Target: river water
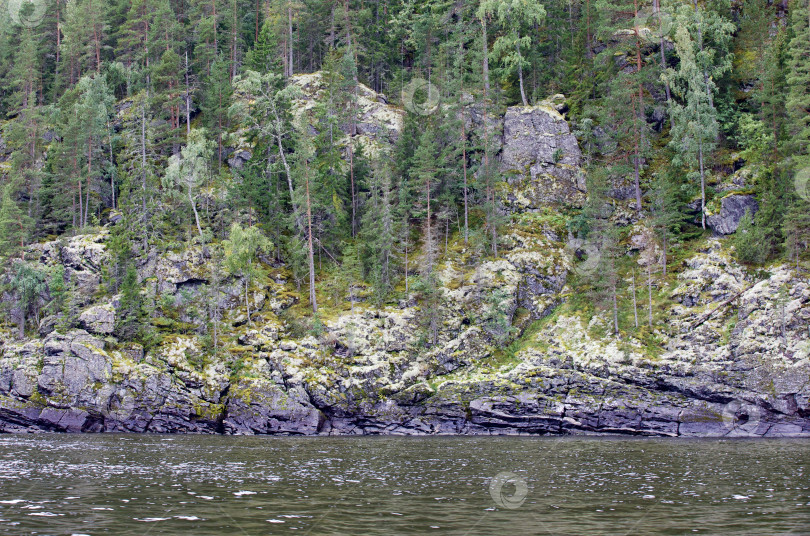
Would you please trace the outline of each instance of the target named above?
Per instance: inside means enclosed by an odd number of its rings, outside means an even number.
[[[255,535],[278,534],[546,534],[553,535],[606,534],[810,534],[810,442],[798,440],[709,440],[488,437],[364,437],[322,438],[125,435],[45,435],[0,437],[0,534],[46,534],[63,535],[132,534]]]

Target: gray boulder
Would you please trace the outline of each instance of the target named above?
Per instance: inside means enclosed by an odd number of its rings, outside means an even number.
[[[737,229],[743,216],[750,210],[752,217],[758,210],[758,204],[754,196],[750,195],[733,194],[722,199],[721,204],[721,211],[717,214],[709,215],[706,221],[708,226],[716,233],[723,235],[728,235],[734,233]]]
[[[73,330],[64,335],[57,332],[51,333],[44,341],[44,355],[42,371],[38,379],[38,386],[40,393],[63,399],[69,404],[81,403],[83,398],[92,399],[97,385],[107,382],[111,376],[111,362],[104,349],[104,342],[92,336],[84,330]]]
[[[228,163],[231,168],[238,169],[242,169],[245,163],[249,161],[252,156],[251,151],[244,149],[236,149],[228,158]]]
[[[562,96],[555,96],[552,100],[530,107],[510,107],[504,116],[503,143],[500,165],[501,172],[507,175],[507,188],[505,205],[513,210],[532,210],[550,202],[568,205],[581,205],[586,190],[585,175],[581,167],[582,155],[576,139],[562,115],[557,111],[561,105]]]
[[[319,432],[324,422],[324,415],[310,403],[308,395],[302,387],[295,387],[285,391],[284,387],[263,379],[243,380],[231,387],[227,408],[227,416],[223,422],[224,432],[241,435],[264,434],[315,434]]]
[[[115,322],[115,311],[111,304],[105,304],[91,307],[82,312],[79,317],[79,322],[82,328],[92,333],[100,335],[108,335],[113,333]]]

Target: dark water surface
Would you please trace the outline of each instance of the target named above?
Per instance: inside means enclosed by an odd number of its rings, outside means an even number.
[[[405,437],[306,438],[136,435],[39,435],[35,436],[0,436],[0,534],[135,534],[254,535],[273,534],[629,534],[810,534],[810,440],[710,440]]]

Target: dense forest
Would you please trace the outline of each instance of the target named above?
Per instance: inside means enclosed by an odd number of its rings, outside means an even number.
[[[502,231],[512,225],[514,216],[504,208],[504,178],[496,163],[498,130],[488,118],[501,117],[509,106],[550,106],[549,96],[563,94],[565,115],[580,144],[587,174],[587,197],[556,203],[546,219],[561,221],[570,240],[585,243],[576,253],[598,265],[581,273],[575,288],[611,311],[616,333],[621,327],[617,288],[628,283],[625,245],[631,225],[650,229],[662,253],[644,274],[633,272],[633,307],[636,287],[664,277],[690,242],[710,234],[706,221],[723,199],[715,177],[746,168],[745,193],[756,197],[758,210],[747,212],[731,240],[739,262],[755,267],[775,260],[806,263],[810,232],[810,10],[807,0],[684,1],[552,0],[340,0],[8,0],[0,16],[0,256],[3,260],[4,315],[23,330],[36,327],[43,315],[56,316],[62,330],[76,326],[78,311],[72,282],[59,265],[47,271],[27,256],[30,245],[110,228],[109,257],[98,293],[118,296],[115,335],[120,340],[154,343],[154,326],[172,305],[146,297],[137,269],[151,255],[195,246],[223,278],[236,277],[242,286],[249,323],[251,281],[267,276],[267,266],[285,266],[303,298],[295,313],[307,318],[306,329],[318,331],[321,312],[348,295],[378,306],[415,298],[422,306],[423,344],[430,345],[438,330],[438,262],[455,247],[471,253],[467,263],[498,256]],[[369,88],[380,101],[405,110],[401,131],[389,146],[357,128],[361,101]],[[215,299],[199,299],[190,326],[216,353],[222,314]],[[297,114],[302,89],[291,81],[318,71],[322,96]],[[207,279],[202,296],[215,296],[224,281]]]

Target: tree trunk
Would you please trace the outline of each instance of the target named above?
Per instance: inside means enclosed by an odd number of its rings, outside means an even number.
[[[709,82],[709,76],[708,72],[704,68],[703,73],[704,84],[706,88],[708,100],[711,107],[714,108],[713,101],[713,97]],[[702,21],[697,26],[698,40],[699,46],[701,53],[704,51],[704,47],[702,33]],[[695,13],[699,13],[699,9],[697,0],[693,1]]]
[[[586,22],[586,32],[585,36],[586,52],[586,58],[590,60],[593,56],[591,41],[590,11],[590,0],[585,0]]]
[[[188,53],[186,49],[185,54],[185,72],[186,94],[186,123],[187,139],[190,134],[190,94],[188,66]]]
[[[147,184],[146,175],[146,132],[145,109],[145,102],[143,102],[141,109],[141,158],[142,170],[141,174],[142,184],[142,217],[145,222],[146,214]]]
[[[78,188],[79,210],[78,214],[79,218],[79,229],[83,228],[83,212],[84,214],[83,205],[82,182],[81,177],[78,177]]]
[[[352,218],[351,222],[352,232],[352,237],[357,236],[357,227],[356,210],[357,206],[354,179],[353,152],[351,141],[351,137],[349,137],[348,149],[349,155],[350,177],[351,199]]]
[[[701,183],[701,207],[702,227],[705,231],[706,227],[705,204],[706,204],[705,185],[704,163],[703,154],[702,140],[699,140],[698,144],[699,154],[700,177]]]
[[[663,73],[666,69],[665,42],[663,35],[661,35],[659,43],[660,57],[660,68]],[[659,15],[659,25],[662,24],[660,6],[660,0],[653,0],[653,13]],[[668,81],[665,81],[666,100],[668,103],[671,99],[671,89]]]
[[[116,208],[115,185],[115,172],[114,170],[110,173],[111,195],[112,209],[114,210]],[[108,119],[107,123],[108,143],[109,149],[110,163],[112,164],[114,160],[112,143],[111,134],[112,130]]]
[[[466,129],[463,116],[462,118],[462,163],[463,167],[464,189],[464,241],[465,247],[468,243],[468,181],[467,172],[466,139]]]
[[[614,334],[619,335],[618,313],[617,294],[617,290],[615,280],[612,287],[613,295],[613,312]]]
[[[519,44],[516,44],[516,50],[518,58],[518,65],[519,83],[521,96],[524,107],[528,107],[528,103],[525,92],[524,87],[524,81],[522,63],[522,57],[520,52],[520,48]],[[520,38],[520,36],[518,32],[518,42]]]
[[[232,80],[236,75],[236,65],[237,57],[236,59],[237,41],[237,4],[236,0],[233,0],[232,9],[232,22],[231,37],[232,41],[231,46],[231,65],[230,74]]]
[[[214,31],[214,50],[218,52],[218,32],[216,31],[217,25],[218,27],[217,18],[216,1],[214,0],[212,3],[212,11]]]
[[[98,29],[95,18],[95,12],[92,6],[92,1],[89,5],[90,11],[93,15],[93,22],[92,20],[93,32],[94,45],[96,64],[96,72],[100,74],[100,66],[101,62],[100,53],[100,41]]]
[[[406,300],[410,299],[409,298],[409,271],[408,252],[409,230],[409,225],[406,215],[405,228],[405,238],[404,242],[405,250],[405,260],[404,264],[405,272],[405,280]]]
[[[307,223],[308,229],[308,255],[309,273],[310,295],[310,300],[314,314],[317,312],[317,305],[315,287],[315,279],[314,256],[312,230],[311,207],[309,180],[309,173],[308,164],[305,164],[306,170],[305,182],[306,190]]]
[[[292,14],[292,8],[291,4],[288,4],[288,41],[289,39],[288,48],[288,76],[293,76],[293,37]]]
[[[445,221],[445,257],[446,257],[448,253],[449,239],[449,220],[450,222],[449,215]]]
[[[303,226],[300,221],[297,205],[295,201],[291,169],[283,149],[282,136],[282,123],[277,109],[275,103],[271,103],[273,115],[274,127],[274,133],[276,138],[279,156],[281,160],[285,170],[291,203],[299,233],[303,233]]]
[[[199,217],[198,212],[196,208],[196,204],[192,195],[191,187],[189,184],[188,189],[188,198],[194,213],[195,221],[198,231],[200,238],[201,245],[204,244],[204,240]]]
[[[634,133],[634,183],[636,202],[636,211],[639,216],[641,214],[642,206],[640,183],[640,170],[639,139],[638,118],[636,115],[636,106],[635,97],[631,98],[633,111]],[[641,95],[639,95],[640,100]],[[639,101],[639,106],[641,105]]]
[[[25,338],[25,315],[23,310],[20,305],[17,316],[18,332],[18,339],[21,340]]]
[[[250,310],[249,299],[249,280],[247,276],[245,276],[245,297],[246,309],[247,321],[249,325],[252,325]]]
[[[488,42],[486,21],[486,17],[482,17],[481,20],[483,35],[483,72],[484,94],[484,98],[486,101],[490,89],[489,76],[488,53]]]
[[[652,285],[651,272],[651,268],[648,264],[648,322],[648,326],[652,328],[653,317],[652,310],[653,306],[652,295]]]
[[[637,305],[636,290],[635,275],[635,271],[633,268],[632,275],[632,289],[633,297],[634,319],[635,327],[638,328],[639,326]]]
[[[643,92],[641,84],[639,80],[638,87],[638,102],[636,103],[634,98],[630,97],[633,102],[634,144],[634,172],[636,204],[636,211],[640,215],[642,209],[642,205],[640,183],[640,152],[639,150],[641,133],[638,125],[643,118]],[[636,40],[636,75],[640,80],[642,67],[641,50],[641,40],[637,24],[634,28]],[[634,0],[634,16],[638,18],[638,0]]]
[[[86,200],[84,206],[84,210],[82,218],[82,225],[83,227],[87,225],[88,214],[89,210],[89,200],[90,188],[92,172],[92,141],[93,137],[92,134],[88,138],[88,144],[87,153],[88,157],[87,176],[86,193],[85,191]]]
[[[426,231],[427,237],[426,241],[428,273],[432,272],[433,266],[433,246],[431,228],[431,184],[429,176],[426,182],[427,206],[427,217],[426,221],[427,227]]]

